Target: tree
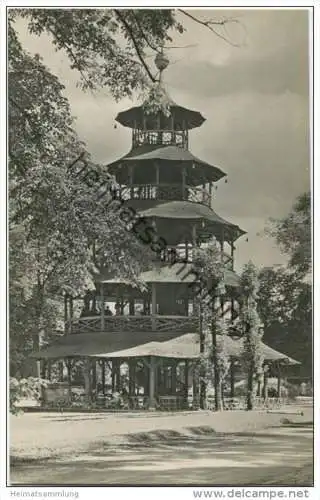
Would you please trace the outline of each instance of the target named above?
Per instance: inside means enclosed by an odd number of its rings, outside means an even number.
[[[222,382],[225,365],[224,340],[225,328],[224,328],[219,314],[220,308],[220,302],[225,293],[224,276],[224,265],[221,259],[221,254],[215,242],[209,242],[206,247],[196,249],[193,259],[194,268],[200,279],[200,288],[197,297],[200,319],[199,332],[200,330],[200,352],[201,362],[200,367],[201,371],[200,376],[200,407],[205,408],[207,378],[210,377],[210,368],[208,371],[208,363],[213,366],[214,378],[215,400],[216,411],[222,410]],[[218,342],[217,338],[218,334],[220,337]]]
[[[311,196],[309,191],[299,196],[296,201],[291,212],[287,216],[282,219],[276,220],[272,220],[272,225],[269,232],[276,240],[280,248],[289,258],[288,266],[292,271],[297,273],[298,277],[304,278],[311,270],[312,261],[311,248]]]
[[[136,284],[141,285],[137,279],[142,264],[146,264],[151,254],[126,227],[118,211],[109,208],[104,197],[97,197],[97,190],[103,182],[107,193],[110,185],[110,178],[102,166],[91,164],[89,156],[86,161],[88,169],[95,173],[96,182],[86,182],[79,176],[70,171],[69,166],[85,149],[73,129],[73,122],[68,103],[62,94],[64,88],[42,63],[38,56],[32,57],[23,50],[13,29],[9,26],[9,190],[10,204],[9,209],[10,253],[9,258],[10,276],[10,336],[11,368],[14,373],[19,373],[23,359],[30,350],[37,347],[39,336],[44,337],[61,324],[62,313],[61,300],[63,292],[75,296],[94,286],[94,273],[102,266]],[[93,243],[101,251],[94,256]]]
[[[297,278],[296,274],[288,271],[285,267],[281,268],[263,268],[259,274],[259,283],[258,310],[261,318],[264,324],[264,338],[269,345],[274,348],[301,362],[300,373],[306,375],[311,376],[312,370],[312,291],[310,283]]]
[[[255,389],[254,384],[254,376],[262,373],[264,359],[262,351],[262,324],[257,309],[258,287],[258,272],[251,261],[245,267],[242,273],[240,281],[241,290],[241,294],[243,298],[243,304],[240,317],[241,327],[244,334],[244,359],[247,370],[248,383],[247,388],[247,409],[252,410],[254,406]]]

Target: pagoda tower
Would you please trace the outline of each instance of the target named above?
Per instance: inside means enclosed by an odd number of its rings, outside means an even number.
[[[147,287],[143,291],[102,271],[96,278],[96,290],[81,298],[84,303],[84,311],[78,319],[74,312],[75,298],[65,298],[65,318],[67,337],[63,340],[59,351],[51,350],[47,358],[84,359],[85,391],[90,400],[94,387],[97,395],[99,383],[104,397],[106,393],[106,371],[110,371],[112,382],[111,390],[121,392],[123,379],[120,367],[126,363],[128,384],[126,391],[131,401],[131,408],[135,408],[141,393],[146,408],[178,409],[188,407],[188,392],[193,386],[193,408],[199,407],[199,311],[196,305],[196,293],[192,285],[195,279],[192,262],[193,249],[215,239],[224,268],[226,293],[221,304],[221,315],[230,322],[237,316],[239,279],[234,271],[234,256],[235,242],[244,232],[237,225],[225,220],[214,211],[215,184],[226,176],[221,169],[198,158],[189,151],[189,132],[202,125],[205,120],[201,113],[179,106],[168,98],[168,110],[151,110],[144,105],[133,107],[118,114],[115,121],[132,130],[132,146],[130,152],[108,166],[108,172],[114,175],[118,186],[116,195],[153,229],[165,244],[154,253],[154,266],[146,269],[140,277]],[[161,74],[169,62],[162,54],[155,59]],[[67,379],[71,381],[71,370]]]

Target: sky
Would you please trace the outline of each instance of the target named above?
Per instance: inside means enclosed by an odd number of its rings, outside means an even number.
[[[181,14],[179,16],[187,31],[182,35],[176,35],[172,43],[183,48],[166,50],[171,62],[163,76],[164,83],[169,94],[176,103],[201,112],[207,121],[189,134],[190,150],[198,157],[219,167],[228,174],[228,182],[220,180],[212,207],[217,213],[247,231],[247,235],[238,240],[235,254],[237,271],[250,260],[260,267],[283,264],[286,260],[272,239],[263,234],[270,218],[281,218],[289,212],[297,196],[310,187],[309,125],[308,12],[304,10],[276,10],[272,9],[224,10],[207,10],[193,10],[192,14],[204,20],[226,16],[235,18],[240,22],[229,25],[227,35],[236,47],[216,36],[212,32]],[[138,103],[127,98],[115,103],[107,88],[95,93],[84,92],[77,87],[79,76],[76,71],[69,68],[69,61],[64,53],[54,51],[50,38],[45,35],[38,37],[28,34],[25,23],[19,20],[17,27],[21,41],[28,52],[40,54],[46,64],[65,86],[65,94],[71,105],[72,114],[76,118],[75,127],[81,139],[85,141],[94,160],[107,164],[128,152],[131,146],[131,131],[119,125],[114,129],[114,119],[118,112]]]

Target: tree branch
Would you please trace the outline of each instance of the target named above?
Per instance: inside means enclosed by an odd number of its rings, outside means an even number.
[[[126,20],[125,20],[120,11],[115,9],[114,11],[117,17],[122,24],[125,28],[130,38],[131,39],[135,49],[138,57],[144,68],[147,74],[153,83],[156,83],[156,79],[152,74],[150,69],[146,63],[140,49],[136,40],[133,34],[133,32],[130,26]]]
[[[224,27],[229,23],[236,23],[240,24],[238,20],[234,19],[222,19],[221,21],[215,20],[211,20],[203,21],[183,9],[178,9],[178,11],[195,22],[207,28],[217,36],[229,44],[234,47],[240,47],[241,45],[242,44],[237,44],[233,42],[223,35],[214,29],[213,26],[217,26]]]

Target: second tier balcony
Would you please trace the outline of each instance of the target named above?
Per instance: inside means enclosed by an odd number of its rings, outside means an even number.
[[[180,184],[164,184],[134,184],[130,186],[121,186],[117,193],[118,197],[124,200],[152,200],[171,201],[182,200],[204,204],[209,207],[211,207],[211,196],[208,190],[202,187],[196,186],[183,186]]]
[[[195,316],[175,316],[153,315],[137,316],[139,315],[118,315],[116,316],[105,316],[102,319],[101,316],[87,317],[82,317],[71,322],[71,332],[74,333],[106,332],[143,332],[148,331],[163,332],[168,331],[186,333],[192,333],[197,331],[199,319]]]

